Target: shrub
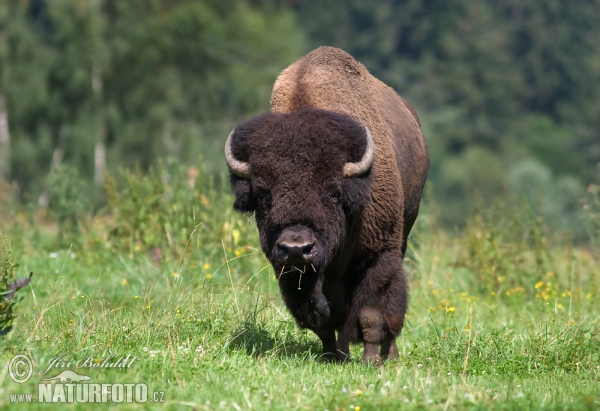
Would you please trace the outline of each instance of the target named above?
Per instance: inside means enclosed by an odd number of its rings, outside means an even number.
[[[79,241],[81,237],[82,226],[85,222],[91,207],[91,193],[89,189],[89,185],[79,176],[77,169],[71,166],[62,165],[54,168],[50,173],[48,177],[48,208],[49,216],[59,225],[58,238],[58,242],[60,246],[64,247]]]
[[[11,331],[15,316],[14,311],[17,304],[22,298],[22,295],[17,294],[18,290],[26,286],[31,281],[31,275],[27,278],[16,278],[16,270],[17,264],[13,258],[10,239],[4,233],[0,250],[0,336],[4,336]]]
[[[587,230],[592,242],[596,247],[600,247],[600,186],[592,184],[588,189],[589,196],[584,202],[584,210]]]
[[[214,176],[207,176],[202,167],[185,167],[172,160],[165,160],[145,173],[138,170],[120,170],[120,181],[111,176],[107,178],[106,187],[107,205],[106,210],[110,219],[108,240],[113,247],[131,252],[142,249],[155,251],[161,254],[166,251],[174,257],[179,257],[183,251],[190,251],[189,243],[192,239],[197,247],[204,247],[208,244],[216,245],[218,250],[222,251],[222,240],[227,249],[242,244],[255,244],[255,231],[243,216],[232,212],[233,197],[226,185],[226,179],[222,176],[220,187],[216,187]]]

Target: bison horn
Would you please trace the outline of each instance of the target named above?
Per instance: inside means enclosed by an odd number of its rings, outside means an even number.
[[[235,127],[229,135],[226,142],[225,147],[225,157],[228,165],[232,173],[242,178],[249,179],[251,176],[251,168],[249,163],[237,160],[234,155],[232,150],[231,143],[232,137],[235,132]]]
[[[345,177],[358,177],[364,175],[368,171],[372,164],[374,152],[374,145],[373,138],[368,128],[369,127],[365,127],[366,135],[367,142],[365,152],[362,158],[359,162],[349,162],[344,165],[343,171]]]

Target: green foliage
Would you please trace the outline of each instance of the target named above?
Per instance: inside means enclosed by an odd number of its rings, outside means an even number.
[[[16,271],[17,264],[13,256],[11,246],[11,242],[7,234],[4,232],[0,249],[0,338],[12,330],[13,323],[15,319],[15,308],[18,303],[24,296],[16,294],[18,290],[26,286],[30,281],[31,275],[27,278],[16,278]]]
[[[148,173],[143,173],[139,170],[120,170],[120,183],[110,175],[107,180],[106,188],[109,234],[107,240],[115,249],[130,252],[144,250],[175,258],[184,254],[189,255],[195,247],[215,246],[217,253],[223,246],[239,254],[238,247],[249,244],[256,239],[253,228],[244,217],[232,212],[233,196],[225,193],[230,190],[224,186],[225,178],[221,178],[222,184],[216,185],[214,178],[207,176],[202,166],[194,167],[185,167],[173,159],[161,162],[155,167],[151,167]]]
[[[0,179],[0,230],[7,230],[14,225],[20,206],[16,192],[16,188],[14,184],[10,184]]]
[[[3,56],[1,94],[5,89],[11,134],[11,177],[18,181],[24,194],[36,197],[44,192],[42,173],[62,163],[76,168],[83,179],[100,183],[104,167],[114,173],[120,167],[139,166],[145,170],[163,155],[177,156],[191,165],[202,151],[211,170],[222,170],[221,145],[213,137],[217,135],[226,136],[237,120],[267,109],[272,84],[281,69],[299,56],[304,37],[289,10],[273,7],[261,12],[245,2],[180,0],[86,1],[57,0],[33,2],[11,1],[0,6],[0,39],[0,52]],[[106,153],[104,166],[101,153]]]
[[[440,186],[439,188],[434,185],[442,199],[451,198],[455,200],[445,205],[442,215],[444,223],[454,223],[462,221],[470,212],[473,193],[478,192],[484,199],[490,199],[502,190],[503,166],[499,158],[487,149],[482,147],[472,146],[459,155],[449,159],[441,165],[437,182]]]
[[[588,189],[589,195],[584,205],[586,225],[593,244],[597,247],[600,247],[600,186],[592,184]]]
[[[464,224],[467,209],[473,206],[473,189],[479,190],[483,196],[503,196],[514,187],[514,176],[508,176],[513,165],[531,159],[541,162],[549,171],[551,177],[544,194],[544,207],[555,209],[546,213],[549,222],[558,216],[557,226],[571,230],[581,239],[583,228],[574,211],[567,211],[581,198],[574,198],[592,180],[594,168],[600,160],[597,113],[600,107],[598,89],[590,86],[600,81],[600,43],[592,40],[599,36],[600,3],[596,0],[584,1],[576,5],[566,0],[554,0],[542,3],[514,1],[501,2],[486,0],[467,2],[455,0],[372,2],[348,1],[321,2],[309,0],[293,4],[309,34],[310,48],[325,44],[341,47],[363,62],[369,70],[414,104],[420,116],[431,153],[431,168],[429,182],[433,183],[436,197],[445,207],[443,223],[446,227]],[[553,205],[554,199],[567,196],[569,204]]]
[[[583,240],[586,234],[583,223],[583,210],[581,202],[585,195],[585,191],[579,180],[567,175],[553,177],[548,169],[534,159],[528,159],[513,165],[507,175],[508,187],[511,194],[512,204],[518,205],[523,197],[535,209],[537,214],[542,216],[552,229],[571,233],[577,241]]]
[[[431,154],[430,182],[437,198],[445,206],[442,222],[445,227],[463,226],[476,189],[484,199],[508,196],[513,202],[525,195],[554,227],[573,232],[574,239],[584,239],[579,200],[595,176],[594,170],[600,159],[599,91],[592,84],[600,83],[600,43],[593,39],[600,37],[600,4],[598,0],[533,2],[480,0],[469,2],[455,0],[362,2],[355,0],[277,2],[270,0],[218,1],[170,0],[26,1],[10,0],[0,3],[0,98],[5,98],[11,139],[9,179],[18,183],[20,200],[36,203],[46,191],[45,174],[62,163],[75,168],[83,181],[97,183],[89,191],[95,208],[104,205],[100,192],[104,170],[116,175],[121,167],[147,170],[165,156],[175,156],[184,165],[192,165],[202,153],[206,172],[216,176],[225,169],[222,153],[224,139],[236,122],[268,109],[269,92],[278,73],[304,53],[323,44],[341,47],[363,62],[371,72],[413,103],[419,113]],[[528,178],[533,163],[548,170],[544,188],[533,196],[519,177]]]
[[[85,181],[81,178],[75,168],[67,165],[61,165],[53,169],[48,176],[47,184],[48,190],[48,209],[50,218],[59,225],[58,236],[58,246],[68,248],[70,244],[77,242],[81,237],[80,233],[83,224],[85,225],[91,210],[91,194],[89,188]]]
[[[10,302],[6,300],[5,293],[10,292],[8,287],[16,278],[16,267],[17,265],[12,255],[11,245],[8,237],[4,232],[0,249],[0,329],[0,333],[3,333],[6,328],[11,327],[14,319],[13,306]]]
[[[106,185],[106,192],[108,203],[107,210],[114,218],[111,228],[109,240],[120,246],[119,248],[131,251],[137,246],[147,249],[166,247],[173,247],[176,252],[182,251],[189,237],[201,224],[202,214],[207,208],[203,205],[210,202],[209,196],[214,199],[215,190],[211,183],[196,188],[196,183],[205,184],[204,176],[194,168],[187,169],[173,161],[167,163],[161,162],[155,167],[151,167],[147,175],[138,170],[121,170],[120,176],[123,182],[120,186],[113,177],[109,176]]]
[[[529,203],[523,200],[522,213],[500,202],[486,206],[481,204],[470,219],[458,241],[462,246],[454,266],[467,268],[469,274],[481,279],[477,284],[480,291],[501,295],[509,289],[519,289],[524,295],[533,298],[535,290],[533,285],[546,278],[547,273],[552,271],[553,262],[549,249],[548,232],[541,215],[532,212]]]

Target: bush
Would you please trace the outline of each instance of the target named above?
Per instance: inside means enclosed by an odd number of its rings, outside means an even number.
[[[232,206],[234,199],[226,183],[226,179],[222,176],[220,187],[216,187],[215,178],[206,175],[202,167],[185,167],[173,160],[165,160],[145,173],[138,170],[120,170],[120,181],[109,175],[106,184],[106,193],[108,204],[106,208],[109,218],[109,229],[108,240],[113,247],[130,252],[138,251],[142,249],[151,251],[159,256],[166,252],[176,258],[190,249],[189,244],[192,239],[197,247],[203,247],[207,244],[217,245],[222,252],[221,239],[227,249],[243,244],[256,244],[255,231],[243,216],[233,212]]]
[[[462,248],[454,266],[465,268],[479,280],[475,282],[482,293],[500,293],[506,289],[533,290],[535,284],[545,277],[546,273],[552,271],[553,261],[549,251],[549,240],[546,234],[547,229],[543,218],[533,212],[527,201],[523,201],[520,209],[513,208],[504,201],[497,201],[488,206],[479,205],[473,217],[469,219],[465,228],[458,240]]]
[[[17,189],[16,185],[12,185],[0,179],[0,230],[8,230],[13,224],[18,214],[19,206],[17,195]]]
[[[31,275],[27,278],[16,278],[16,270],[17,264],[13,258],[10,239],[4,233],[0,250],[0,336],[3,336],[12,330],[12,326],[15,318],[14,310],[18,302],[22,299],[22,295],[16,294],[19,289],[25,287],[31,281]]]
[[[513,166],[509,172],[507,178],[508,187],[512,204],[517,206],[521,203],[523,198],[532,206],[536,214],[540,214],[552,229],[559,230],[563,232],[571,232],[575,239],[583,240],[585,236],[585,230],[582,224],[583,211],[580,203],[585,194],[584,186],[576,179],[567,175],[554,177],[546,166],[531,158],[520,162]]]
[[[587,230],[592,242],[596,247],[600,247],[600,186],[592,184],[588,189],[589,196],[584,202],[584,210]]]
[[[66,247],[79,241],[81,236],[82,228],[89,216],[88,215],[91,209],[91,203],[92,193],[87,183],[80,177],[76,168],[71,166],[61,165],[54,168],[50,173],[47,180],[48,204],[48,212],[51,219],[57,223],[59,227],[58,234],[58,242],[60,247]]]

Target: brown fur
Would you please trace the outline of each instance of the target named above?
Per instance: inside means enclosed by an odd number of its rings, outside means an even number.
[[[387,86],[369,74],[366,68],[342,50],[322,46],[285,69],[276,81],[271,98],[272,112],[244,123],[236,128],[232,145],[235,158],[252,164],[253,176],[249,181],[231,174],[231,183],[236,196],[235,209],[245,212],[255,212],[263,249],[276,270],[285,268],[274,254],[276,239],[288,227],[307,227],[315,232],[320,256],[313,268],[303,267],[304,274],[295,269],[280,277],[280,286],[285,302],[299,324],[316,332],[323,342],[324,353],[332,358],[344,359],[348,354],[347,343],[362,341],[365,345],[364,360],[381,364],[376,346],[382,345],[382,356],[398,356],[394,339],[402,329],[408,300],[406,280],[401,266],[408,235],[417,215],[421,196],[429,165],[429,157],[415,109]],[[360,159],[365,149],[364,125],[368,127],[376,144],[372,170],[360,178],[342,178],[341,173],[344,163]],[[334,192],[339,193],[340,203],[329,198]]]

